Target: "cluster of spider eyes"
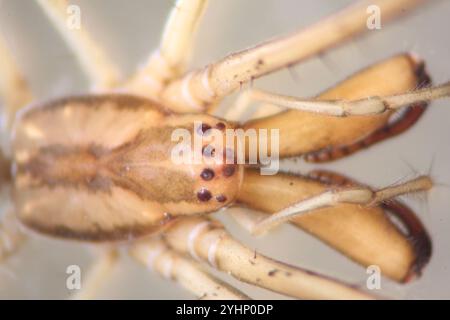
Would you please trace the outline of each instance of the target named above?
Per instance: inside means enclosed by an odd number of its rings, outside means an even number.
[[[203,202],[207,202],[213,197],[210,191],[206,187],[202,187],[197,193],[197,197],[199,201]],[[206,167],[202,170],[200,174],[200,178],[205,181],[210,181],[216,176],[216,172],[211,168]],[[230,177],[234,174],[236,169],[234,164],[228,164],[222,167],[222,175],[226,177]],[[205,123],[201,123],[203,124],[197,128],[197,133],[201,135],[208,135],[212,129],[211,125]],[[213,157],[215,154],[215,150],[213,146],[208,144],[202,147],[202,154],[207,157]],[[228,148],[226,148],[224,153],[227,159],[234,157],[234,151]],[[217,201],[222,203],[227,201],[227,196],[220,194],[215,197]],[[215,127],[217,129],[222,131],[225,130],[226,126],[223,122],[218,122]]]

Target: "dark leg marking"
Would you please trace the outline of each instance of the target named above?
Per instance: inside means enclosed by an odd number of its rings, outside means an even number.
[[[393,121],[388,122],[387,124],[371,133],[367,136],[348,145],[334,146],[311,152],[304,155],[305,161],[318,163],[330,161],[342,158],[369,147],[377,143],[401,134],[414,125],[420,118],[428,107],[428,103],[422,103],[416,105],[408,106],[400,117]],[[416,72],[418,79],[418,83],[417,88],[422,88],[431,84],[431,80],[426,72],[423,62],[417,67]]]
[[[397,229],[407,237],[414,250],[416,259],[410,267],[409,273],[407,275],[402,281],[406,283],[421,275],[423,269],[430,260],[432,253],[432,244],[431,239],[423,224],[412,210],[404,204],[397,200],[392,200],[388,202],[380,205],[385,211],[401,222],[405,230]],[[312,172],[307,176],[311,179],[316,180],[329,185],[342,186],[364,186],[352,179],[338,173],[325,170],[317,170]]]

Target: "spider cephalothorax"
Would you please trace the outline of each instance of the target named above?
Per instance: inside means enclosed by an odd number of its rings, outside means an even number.
[[[150,100],[134,96],[116,94],[67,98],[31,108],[18,117],[13,132],[13,147],[15,158],[15,186],[13,196],[18,215],[24,224],[48,234],[85,240],[120,240],[149,234],[177,216],[213,212],[235,200],[242,180],[243,166],[234,163],[208,164],[188,160],[180,164],[175,163],[172,154],[179,143],[174,131],[184,129],[193,137],[201,137],[201,151],[208,147],[215,148],[205,137],[214,126],[222,132],[231,126],[224,121],[209,115],[178,115],[165,110]],[[95,120],[100,115],[105,118],[104,126]],[[91,214],[91,206],[96,213]]]
[[[400,282],[406,282],[419,275],[431,256],[431,242],[422,224],[407,207],[392,199],[402,194],[429,190],[432,186],[431,178],[423,176],[376,191],[334,173],[319,170],[305,177],[286,173],[262,174],[259,166],[236,161],[251,158],[252,147],[238,148],[242,141],[232,135],[231,141],[225,141],[226,132],[236,130],[254,130],[257,154],[255,158],[261,166],[263,153],[281,158],[300,156],[311,162],[323,162],[343,157],[404,131],[416,122],[425,109],[428,101],[449,96],[450,84],[431,87],[423,62],[412,54],[401,54],[384,60],[357,73],[314,99],[303,99],[254,90],[244,92],[238,102],[223,115],[215,116],[215,108],[226,95],[255,78],[296,63],[364,31],[366,27],[365,9],[370,4],[377,4],[387,17],[392,17],[422,2],[411,0],[362,1],[331,18],[299,32],[229,56],[204,68],[186,73],[186,59],[195,29],[206,5],[207,0],[180,0],[171,15],[159,48],[150,57],[148,63],[127,81],[119,83],[112,63],[85,31],[69,32],[64,28],[66,2],[62,0],[42,1],[38,3],[71,45],[80,62],[87,68],[96,88],[103,92],[63,98],[22,107],[32,99],[29,89],[12,63],[1,71],[9,87],[4,92],[7,103],[4,116],[11,137],[4,166],[12,169],[12,175],[3,177],[11,186],[12,209],[5,217],[0,245],[1,257],[14,253],[24,238],[20,224],[47,235],[90,242],[111,242],[115,247],[126,246],[133,257],[168,277],[173,278],[202,298],[249,298],[242,293],[205,272],[191,258],[207,262],[213,267],[228,272],[243,281],[297,298],[374,298],[369,293],[325,276],[285,264],[256,253],[232,238],[222,225],[207,215],[225,207],[250,208],[261,212],[233,211],[233,217],[253,233],[262,233],[287,220],[312,234],[361,265],[378,265],[385,276]],[[266,103],[249,121],[240,121],[241,115],[250,101]],[[100,263],[110,265],[116,256],[116,248],[106,253]],[[79,297],[91,297],[93,286],[88,282]],[[274,105],[285,107],[286,111],[270,115],[268,111]],[[178,139],[183,132],[192,138],[186,145],[180,145]],[[194,150],[188,158],[174,159],[181,151]],[[406,111],[393,121],[392,116],[401,107]],[[263,136],[264,130],[274,130],[279,136]],[[93,284],[106,273],[93,273]],[[200,161],[194,161],[195,150],[200,152]],[[401,227],[391,221],[389,214],[395,217]],[[4,59],[11,58],[4,49]]]

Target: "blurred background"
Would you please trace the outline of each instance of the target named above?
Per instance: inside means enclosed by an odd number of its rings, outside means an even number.
[[[305,173],[313,167],[332,169],[375,187],[387,186],[403,177],[412,177],[416,171],[426,173],[434,158],[431,176],[442,185],[433,189],[426,198],[406,197],[405,202],[414,209],[428,229],[433,241],[433,256],[422,277],[408,285],[398,285],[383,278],[381,294],[389,297],[411,299],[450,298],[450,189],[445,184],[450,185],[450,100],[433,102],[421,120],[407,133],[345,159],[321,166],[306,165],[301,161],[284,161],[282,168]],[[434,83],[440,83],[450,80],[450,42],[447,34],[450,29],[450,1],[431,0],[429,5],[394,23],[382,24],[381,30],[370,31],[365,37],[352,40],[345,45],[294,67],[254,81],[254,87],[280,93],[304,97],[315,95],[358,70],[397,53],[413,51],[424,59]],[[229,53],[306,26],[352,2],[348,0],[333,1],[329,0],[234,0],[222,1],[212,0],[200,27],[191,67],[199,67],[222,57]],[[27,0],[0,0],[0,29],[13,51],[38,97],[42,99],[67,94],[82,93],[88,90],[86,79],[58,34],[53,30],[36,4]],[[82,27],[88,29],[96,40],[103,45],[120,68],[124,76],[130,75],[147,57],[156,46],[166,18],[175,1],[158,0],[82,0],[70,2],[80,6],[82,15]],[[93,259],[95,251],[82,244],[54,240],[34,235],[19,254],[0,266],[0,298],[66,298],[70,293],[66,286],[66,267],[75,263],[86,271]],[[227,217],[225,211],[218,215],[234,236],[258,251],[282,261],[321,272],[364,287],[367,276],[365,269],[358,266],[305,233],[289,226],[284,226],[263,238],[252,238]],[[124,257],[117,266],[110,280],[99,292],[99,298],[188,299],[194,297],[176,284],[163,279]],[[264,299],[278,299],[282,296],[241,283],[226,275],[219,275],[252,297]],[[230,103],[237,95],[231,95],[224,103]]]

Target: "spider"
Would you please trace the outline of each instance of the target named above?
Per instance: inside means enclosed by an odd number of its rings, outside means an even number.
[[[30,104],[34,97],[5,45],[0,47],[2,87],[5,104],[4,125],[11,138],[5,146],[2,159],[2,183],[10,185],[13,206],[4,213],[1,232],[0,255],[3,259],[17,252],[30,231],[60,238],[108,245],[90,272],[75,298],[91,298],[116,261],[120,250],[129,253],[132,258],[184,287],[201,299],[249,299],[247,295],[208,272],[202,265],[207,264],[242,281],[295,298],[359,299],[376,298],[370,292],[327,276],[269,258],[239,242],[210,213],[223,209],[252,234],[265,233],[286,221],[308,232],[362,266],[377,265],[386,277],[404,284],[418,277],[431,256],[431,240],[421,222],[407,206],[394,199],[398,195],[429,190],[433,184],[429,177],[423,176],[381,189],[374,189],[332,172],[319,170],[304,176],[287,173],[262,176],[257,168],[234,163],[175,165],[169,155],[174,145],[170,135],[176,128],[189,128],[193,135],[207,136],[210,129],[221,131],[234,128],[253,129],[278,129],[280,133],[279,149],[269,152],[278,152],[281,158],[300,156],[313,163],[330,161],[349,155],[402,132],[412,126],[426,110],[426,102],[450,95],[449,83],[432,87],[422,61],[412,54],[401,54],[388,58],[360,71],[315,98],[302,99],[254,89],[247,90],[219,117],[217,107],[224,97],[257,78],[307,59],[367,30],[367,6],[376,4],[385,18],[392,18],[418,5],[422,1],[402,0],[361,1],[308,28],[226,57],[203,68],[187,71],[189,51],[196,30],[208,2],[204,0],[179,0],[171,12],[159,46],[135,75],[121,82],[113,63],[84,29],[73,31],[66,27],[68,2],[60,0],[37,2],[70,46],[95,85],[91,93]],[[242,120],[251,102],[258,102],[258,107],[249,120]]]

